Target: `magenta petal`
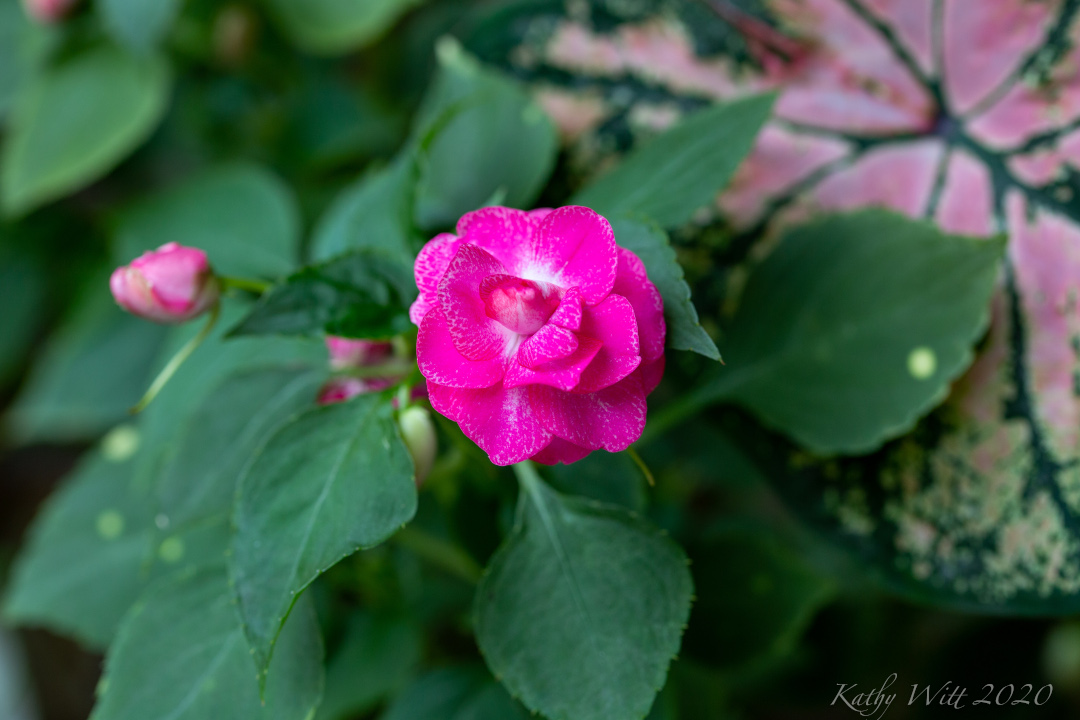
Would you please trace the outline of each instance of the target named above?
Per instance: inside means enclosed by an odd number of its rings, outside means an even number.
[[[641,355],[644,362],[652,361],[663,354],[666,330],[662,297],[653,283],[648,279],[644,263],[630,250],[619,248],[619,258],[618,271],[613,292],[626,298],[630,303],[636,316]]]
[[[414,273],[419,295],[410,308],[410,318],[414,324],[419,325],[429,310],[437,304],[438,285],[461,242],[460,238],[448,233],[442,233],[426,243],[417,256],[414,267]]]
[[[540,221],[546,216],[542,213],[534,214],[508,207],[486,207],[464,215],[458,222],[457,231],[466,241],[483,249],[495,256],[514,274],[518,276],[531,257],[536,234]]]
[[[582,299],[580,290],[576,287],[571,287],[564,293],[561,303],[549,319],[549,323],[557,325],[570,330],[576,331],[580,329],[582,314]]]
[[[511,333],[486,315],[485,304],[479,293],[480,284],[485,277],[503,273],[504,269],[496,257],[473,245],[464,242],[458,249],[439,284],[438,303],[445,313],[453,344],[464,357],[471,360],[488,360],[500,354],[509,342]]]
[[[533,405],[543,424],[552,434],[577,445],[590,449],[605,449],[612,452],[624,450],[640,437],[644,429],[646,417],[646,403],[640,379],[635,373],[616,384],[597,392],[585,394],[566,392],[542,385],[535,385],[530,388]]]
[[[600,341],[584,336],[577,336],[578,346],[570,356],[540,364],[533,368],[526,367],[518,361],[513,361],[507,366],[504,382],[507,388],[533,384],[549,385],[564,390],[574,389],[578,384],[583,373],[594,359],[601,348]]]
[[[560,289],[549,283],[527,280],[510,275],[500,274],[488,276],[482,280],[478,291],[484,304],[487,316],[495,320],[508,329],[520,335],[531,335],[543,327],[560,303]]]
[[[666,362],[665,356],[661,355],[658,359],[648,363],[643,362],[636,371],[641,380],[643,392],[647,395],[651,393],[659,384],[662,378]]]
[[[586,457],[591,451],[586,448],[578,446],[557,437],[553,437],[550,443],[543,449],[532,457],[533,461],[546,465],[554,465],[559,463],[570,464]]]
[[[453,343],[444,311],[440,308],[436,308],[425,316],[419,330],[416,355],[420,371],[426,379],[437,384],[455,388],[480,388],[489,387],[501,380],[504,372],[502,357],[476,361],[467,359],[460,354]]]
[[[585,310],[579,337],[583,335],[601,340],[603,346],[581,376],[576,392],[594,392],[614,384],[633,372],[641,362],[637,322],[633,308],[626,298],[613,293],[601,303]]]
[[[597,304],[610,293],[615,281],[617,264],[616,247],[613,232],[608,221],[591,209],[578,206],[566,206],[549,213],[541,223],[536,237],[531,264],[525,271],[525,277],[549,281],[566,288],[577,286],[587,304]]]
[[[432,405],[438,412],[458,422],[463,432],[486,452],[494,464],[506,466],[524,460],[542,450],[551,441],[551,433],[542,425],[529,397],[529,387],[507,389],[501,384],[482,389],[464,389],[446,388],[428,384]]]
[[[517,356],[518,361],[527,368],[534,368],[544,363],[565,358],[574,353],[579,347],[578,339],[573,332],[566,329],[552,324],[548,324],[542,328],[520,346]]]

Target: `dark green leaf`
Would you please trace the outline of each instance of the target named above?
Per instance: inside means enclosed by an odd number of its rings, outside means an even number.
[[[414,516],[417,500],[411,459],[398,434],[388,397],[368,393],[345,403],[326,406],[304,413],[275,432],[255,454],[241,478],[234,517],[235,532],[232,548],[232,572],[243,620],[260,672],[265,672],[278,632],[296,598],[320,573],[354,551],[379,544]]]
[[[0,199],[7,213],[21,213],[75,190],[100,177],[146,139],[164,113],[169,92],[169,71],[163,60],[155,57],[134,57],[114,46],[100,45],[67,59],[64,63],[39,74],[21,90],[14,108],[0,171]]]
[[[950,384],[973,360],[972,346],[987,327],[990,300],[1005,242],[944,235],[935,226],[883,211],[871,210],[844,216],[832,216],[789,231],[777,248],[751,274],[725,346],[729,366],[714,384],[699,391],[708,397],[728,397],[745,405],[769,425],[788,434],[817,453],[865,453],[910,429],[918,419],[945,398]]]
[[[406,153],[390,166],[369,174],[342,192],[323,217],[315,231],[312,243],[312,256],[316,261],[325,260],[359,248],[379,248],[411,269],[414,260],[412,218],[413,195],[416,178],[416,166],[411,154]]]
[[[423,639],[421,629],[413,620],[364,612],[353,616],[341,642],[341,646],[330,660],[327,671],[326,689],[315,720],[348,720],[372,709],[385,698],[400,691],[415,673],[421,660]]]
[[[597,450],[581,460],[569,465],[558,464],[548,469],[552,486],[562,494],[581,496],[611,504],[620,505],[634,511],[643,511],[647,501],[644,486],[646,480],[627,452],[611,453]]]
[[[300,47],[308,51],[321,54],[341,54],[361,47],[375,40],[409,9],[419,4],[424,0],[319,0],[267,0],[271,10],[278,20],[284,32]]]
[[[105,27],[116,41],[135,51],[142,52],[150,51],[159,45],[169,31],[180,9],[181,0],[98,0],[98,8],[103,17]]]
[[[559,495],[543,484],[528,467],[521,469],[522,489],[517,526],[492,561],[476,592],[476,639],[492,671],[527,707],[554,720],[629,720],[645,717],[664,681],[669,663],[678,650],[689,612],[693,588],[685,554],[663,533],[623,508]]]
[[[9,420],[12,434],[19,441],[68,441],[93,438],[124,419],[145,390],[165,337],[165,328],[127,314],[116,305],[109,292],[107,272],[100,272],[91,277],[84,292],[76,297],[73,314],[50,339],[41,357],[36,360],[27,381],[10,412]]]
[[[693,656],[730,669],[743,671],[789,654],[815,613],[833,594],[833,584],[809,569],[799,555],[776,537],[772,530],[748,526],[729,526],[713,533],[691,553],[697,598],[686,635],[685,651]]]
[[[126,263],[146,251],[171,241],[205,250],[216,271],[222,275],[276,277],[286,275],[295,268],[299,255],[300,223],[295,201],[289,189],[278,178],[259,166],[236,164],[216,167],[153,196],[124,213],[116,231],[117,264]]]
[[[0,386],[4,385],[19,366],[28,352],[43,319],[48,285],[45,273],[41,266],[27,255],[15,252],[5,252],[0,248],[0,306],[4,309],[0,316]]]
[[[420,134],[432,133],[421,153],[420,178],[417,188],[416,211],[418,222],[424,227],[452,226],[460,216],[498,198],[498,204],[524,208],[530,206],[543,186],[553,167],[558,147],[556,130],[547,116],[522,88],[508,78],[483,67],[452,39],[443,39],[438,46],[440,69],[421,114]]]
[[[197,572],[189,572],[155,586],[143,596],[126,619],[110,652],[93,720],[286,720],[305,720],[313,715],[322,691],[322,641],[312,606],[304,600],[283,630],[262,701],[224,567],[220,566]]]
[[[0,121],[4,118],[21,85],[28,80],[37,69],[43,57],[46,43],[45,32],[38,24],[29,21],[19,0],[0,0]]]
[[[229,515],[239,476],[253,453],[276,427],[297,413],[314,405],[318,390],[326,375],[324,371],[291,367],[269,367],[255,370],[244,370],[231,376],[209,393],[190,419],[159,474],[159,497],[161,513],[174,526],[182,526],[196,519]]]
[[[667,345],[675,349],[693,351],[714,360],[720,360],[721,356],[714,342],[700,325],[697,312],[692,302],[690,289],[684,278],[683,271],[664,231],[656,225],[630,218],[615,218],[612,222],[617,244],[634,252],[645,264],[649,278],[656,286],[664,299],[664,311],[667,328]]]
[[[703,110],[685,118],[677,125],[630,155],[612,170],[587,186],[574,197],[573,203],[592,208],[609,218],[631,213],[644,215],[665,227],[681,226],[688,222],[696,211],[714,201],[751,149],[759,131],[770,116],[775,95],[760,95]]]
[[[480,668],[457,667],[434,671],[419,679],[400,694],[379,720],[503,720],[527,720],[530,714],[508,695],[506,690],[492,680],[489,674]]]
[[[368,248],[363,248],[320,264],[303,268],[264,294],[251,312],[231,333],[235,335],[266,334],[313,334],[323,332],[336,335],[365,338],[387,338],[413,328],[408,316],[408,306],[417,293],[411,270],[385,252]]]

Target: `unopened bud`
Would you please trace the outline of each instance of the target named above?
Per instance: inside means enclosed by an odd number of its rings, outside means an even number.
[[[24,8],[28,16],[42,23],[55,23],[60,21],[68,15],[79,0],[23,0]]]
[[[198,316],[217,304],[220,293],[220,284],[210,267],[205,252],[199,249],[181,246],[176,243],[169,243],[153,251],[147,252],[127,265],[116,269],[110,278],[110,288],[117,303],[130,313],[158,323],[173,324],[185,322]]]
[[[383,390],[392,385],[394,380],[380,378],[364,379],[342,376],[330,378],[324,385],[318,394],[317,403],[321,405],[327,405],[346,401],[359,395]]]
[[[399,424],[402,436],[414,462],[416,482],[418,486],[424,481],[432,469],[437,453],[437,437],[428,411],[420,406],[412,405],[401,412],[399,416]]]
[[[330,358],[331,369],[339,370],[356,367],[364,367],[378,364],[391,357],[394,348],[390,342],[348,338],[333,336],[327,336],[326,343]]]

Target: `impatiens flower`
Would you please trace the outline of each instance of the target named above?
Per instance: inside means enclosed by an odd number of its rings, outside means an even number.
[[[393,347],[390,342],[348,338],[333,336],[327,336],[326,345],[329,352],[331,368],[337,370],[353,367],[362,367],[378,364],[390,358],[393,353]]]
[[[441,234],[426,244],[416,259],[415,274],[420,294],[409,312],[420,327],[416,354],[434,409],[456,422],[498,465],[508,465],[529,458],[547,464],[575,462],[595,450],[623,451],[643,433],[646,414],[645,396],[655,388],[663,371],[665,329],[662,300],[637,255],[617,245],[609,222],[589,208],[570,206],[553,210],[522,211],[500,207],[484,208],[461,217],[456,234]]]
[[[79,0],[23,0],[25,11],[31,17],[41,22],[50,23],[56,22],[66,17]]]
[[[220,284],[209,265],[205,252],[196,248],[185,247],[175,243],[168,243],[153,251],[147,252],[127,265],[116,269],[110,279],[110,288],[117,303],[130,313],[155,322],[168,324],[182,323],[198,316],[219,302]]]
[[[324,405],[343,402],[362,394],[381,391],[393,385],[394,380],[384,378],[364,379],[344,376],[330,378],[322,387],[317,398],[317,404]]]

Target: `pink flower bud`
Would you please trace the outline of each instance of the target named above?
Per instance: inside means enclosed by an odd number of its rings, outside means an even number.
[[[23,0],[24,9],[28,15],[39,22],[48,23],[55,23],[67,16],[79,0]]]
[[[369,379],[364,379],[342,376],[330,378],[322,387],[317,398],[317,404],[326,405],[346,401],[358,395],[380,391],[389,387],[394,383],[394,379],[379,378]]]
[[[327,336],[326,343],[330,357],[331,368],[338,370],[375,365],[389,358],[393,353],[393,348],[391,342],[355,339],[333,336]]]
[[[209,265],[206,254],[201,250],[169,243],[153,251],[147,252],[127,265],[116,269],[110,278],[110,287],[117,303],[131,314],[160,323],[173,324],[187,321],[203,313],[218,302],[220,285]]]
[[[434,463],[437,453],[437,439],[435,431],[429,412],[425,409],[416,405],[411,405],[399,414],[399,424],[402,437],[412,457],[414,463],[416,484],[420,485],[427,477]]]

